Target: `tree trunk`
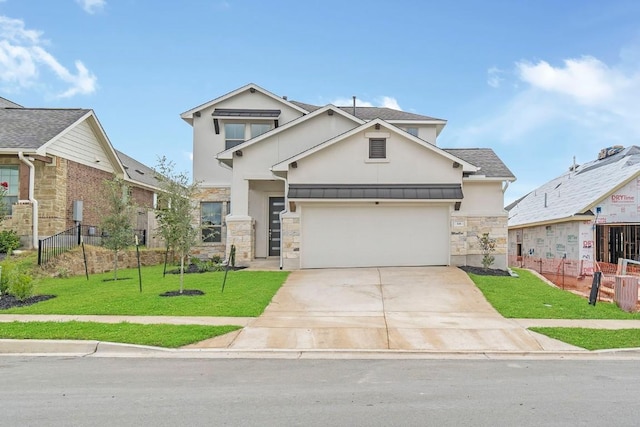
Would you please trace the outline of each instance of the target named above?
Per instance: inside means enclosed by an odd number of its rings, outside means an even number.
[[[180,294],[184,293],[183,292],[183,288],[184,270],[184,261],[185,257],[183,253],[181,257],[180,277]]]
[[[117,281],[118,261],[118,251],[114,251],[114,281]]]

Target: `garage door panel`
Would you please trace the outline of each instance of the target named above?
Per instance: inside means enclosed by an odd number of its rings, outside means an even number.
[[[336,204],[301,206],[301,264],[303,268],[433,265],[449,265],[449,210],[447,206],[431,206],[421,205],[391,206],[367,204],[340,205]]]

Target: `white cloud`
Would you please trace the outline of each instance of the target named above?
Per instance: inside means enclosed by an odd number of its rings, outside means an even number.
[[[58,81],[66,83],[66,89],[56,89],[57,97],[70,97],[80,94],[89,94],[95,92],[97,85],[97,77],[89,71],[81,61],[75,61],[75,72],[71,71],[60,63],[54,56],[45,49],[48,43],[41,38],[42,32],[26,29],[22,20],[0,16],[0,83],[6,91],[15,91],[16,87],[21,88],[28,88],[41,83],[48,73],[52,73]],[[49,86],[56,86],[54,83]]]
[[[608,100],[619,90],[624,88],[628,84],[628,79],[596,58],[589,56],[585,56],[581,58],[564,60],[564,67],[554,67],[545,61],[539,61],[536,65],[524,61],[516,63],[520,79],[534,87],[545,91],[558,93],[570,96],[580,103],[593,104]]]
[[[504,79],[500,76],[502,75],[503,71],[496,67],[492,67],[487,70],[487,84],[492,87],[496,88],[500,87],[501,84]]]
[[[82,7],[84,11],[90,14],[94,14],[103,10],[106,5],[106,0],[76,0],[77,3]]]
[[[363,100],[356,97],[356,107],[380,107],[401,110],[401,108],[395,98],[386,96],[382,96],[377,98],[372,102]],[[337,98],[330,102],[330,103],[337,106],[353,106],[353,98]]]

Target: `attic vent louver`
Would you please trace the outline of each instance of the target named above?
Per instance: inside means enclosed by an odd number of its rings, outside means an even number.
[[[136,172],[142,175],[144,175],[144,172],[138,169],[135,169]]]

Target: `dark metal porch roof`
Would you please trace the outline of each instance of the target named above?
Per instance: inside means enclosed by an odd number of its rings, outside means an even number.
[[[291,199],[386,199],[409,200],[463,200],[461,184],[290,184],[288,196]]]

